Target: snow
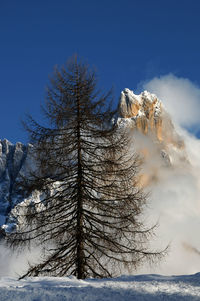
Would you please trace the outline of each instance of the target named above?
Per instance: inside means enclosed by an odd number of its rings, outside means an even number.
[[[152,102],[156,99],[157,99],[157,96],[156,95],[149,92],[145,90],[145,92],[144,90],[141,94],[140,93],[141,97],[148,99],[151,103]]]
[[[118,278],[108,279],[94,279],[78,280],[74,277],[65,277],[61,278],[49,277],[42,277],[28,278],[20,281],[14,278],[0,278],[0,300],[3,301],[17,300],[34,301],[52,301],[50,300],[63,301],[65,300],[70,301],[109,301],[113,300],[118,301],[146,300],[150,301],[167,300],[188,300],[186,301],[200,300],[200,273],[192,275],[178,276],[144,275],[130,276],[122,276]]]
[[[140,108],[138,111],[138,115],[137,113],[136,117],[140,117],[145,116],[144,110],[143,112]]]
[[[154,115],[155,117],[159,117],[160,116],[162,111],[161,106],[161,102],[156,95],[151,93],[147,91],[145,91],[138,95],[134,94],[134,92],[133,91],[128,89],[129,88],[125,88],[122,92],[121,90],[121,99],[120,101],[123,106],[126,102],[126,106],[131,105],[135,103],[137,103],[140,105],[140,109],[135,117],[135,118],[145,116],[144,108],[144,104],[146,103],[150,103],[153,104],[154,108]],[[130,118],[125,118],[128,119]]]
[[[139,102],[140,104],[142,100],[141,99],[141,95],[139,95],[133,94],[135,93],[131,90],[127,88],[126,88],[122,91],[121,92],[121,93],[126,95],[128,98],[130,102],[131,103],[135,103],[135,101]]]

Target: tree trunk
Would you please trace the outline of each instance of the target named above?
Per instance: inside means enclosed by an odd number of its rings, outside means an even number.
[[[77,151],[78,159],[78,177],[77,182],[78,186],[77,195],[78,199],[77,200],[77,269],[76,273],[78,279],[83,279],[85,278],[84,267],[84,241],[83,220],[83,205],[82,184],[82,180],[83,176],[82,172],[81,151],[81,141],[80,124],[81,120],[80,119],[80,109],[81,111],[80,104],[79,88],[77,85],[77,139],[78,147]]]

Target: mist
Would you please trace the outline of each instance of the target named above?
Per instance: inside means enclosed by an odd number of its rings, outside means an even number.
[[[150,183],[147,188],[150,192],[148,204],[148,209],[146,213],[147,220],[153,223],[159,221],[159,226],[156,231],[156,240],[150,244],[153,248],[158,249],[165,247],[170,242],[169,251],[164,260],[157,266],[145,266],[137,272],[150,273],[158,273],[167,275],[174,274],[188,274],[195,273],[200,271],[200,234],[199,236],[200,225],[200,140],[196,137],[187,131],[187,128],[194,125],[199,126],[200,106],[200,89],[187,79],[178,78],[171,74],[162,77],[153,79],[144,85],[144,88],[157,95],[162,102],[169,113],[175,126],[175,130],[180,136],[185,143],[184,152],[185,160],[177,160],[180,154],[173,151],[172,153],[173,146],[168,145],[168,151],[172,164],[168,167],[161,163],[160,156],[156,154],[156,147],[150,140],[145,137],[141,138],[145,141],[146,145],[151,151],[152,159],[149,155],[149,163],[147,159],[143,167],[144,172],[149,174],[156,173],[156,179]]]
[[[23,249],[18,250],[9,248],[3,243],[1,243],[0,246],[0,277],[6,276],[13,277],[19,277],[23,275],[27,270],[28,269],[30,264],[38,264],[41,260],[41,249],[38,247],[34,247],[30,249],[27,247]]]
[[[187,128],[191,126],[199,125],[200,107],[200,89],[197,85],[186,78],[180,78],[172,74],[168,74],[163,76],[154,78],[149,81],[144,83],[142,88],[148,91],[157,95],[164,105],[169,113],[174,123],[176,123],[182,127]]]

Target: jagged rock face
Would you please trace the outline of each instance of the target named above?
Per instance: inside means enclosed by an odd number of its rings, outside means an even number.
[[[123,119],[131,119],[132,123],[132,128],[134,128],[146,135],[154,135],[159,142],[163,142],[165,144],[172,144],[179,148],[184,148],[184,143],[181,138],[177,135],[172,122],[162,103],[157,97],[157,96],[146,91],[142,92],[140,95],[136,95],[130,90],[126,88],[121,92],[121,96],[119,104],[119,116]]]
[[[7,140],[6,139],[2,141],[0,139],[0,215],[5,216],[11,209],[13,205],[13,200],[17,193],[16,186],[16,182],[22,170],[27,163],[27,156],[31,147],[31,145],[26,146],[19,142],[14,145]]]
[[[150,131],[155,133],[159,141],[162,141],[162,120],[161,116],[162,112],[162,105],[156,96],[145,91],[139,95],[135,95],[133,92],[128,89],[121,92],[121,97],[119,105],[119,113],[120,117],[125,118],[131,118],[135,121],[135,125],[137,129],[141,131],[142,133],[146,134]]]
[[[143,158],[144,171],[141,175],[140,183],[144,186],[148,185],[159,178],[159,167],[164,166],[169,167],[174,164],[178,164],[180,162],[187,162],[187,158],[184,147],[184,142],[180,136],[177,133],[169,115],[165,109],[161,101],[157,97],[157,96],[146,91],[143,92],[139,95],[134,94],[133,91],[126,88],[121,94],[119,105],[119,112],[118,125],[127,127],[127,126],[133,130],[132,135],[134,137],[136,150],[140,153]],[[143,138],[138,137],[138,133],[142,134]]]

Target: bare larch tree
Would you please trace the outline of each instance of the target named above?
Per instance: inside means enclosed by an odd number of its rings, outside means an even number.
[[[153,229],[146,228],[141,218],[147,199],[137,184],[137,172],[139,161],[135,154],[131,154],[130,149],[131,143],[128,137],[128,131],[120,129],[111,121],[113,114],[110,104],[110,94],[102,95],[97,91],[95,73],[89,69],[87,65],[74,58],[64,67],[55,69],[55,73],[47,90],[47,98],[43,111],[49,122],[49,127],[39,125],[30,117],[26,125],[35,148],[35,153],[39,171],[34,174],[28,181],[23,183],[26,192],[32,193],[36,190],[40,191],[40,201],[25,202],[19,211],[21,219],[13,232],[8,235],[8,241],[14,246],[22,246],[28,243],[44,246],[44,252],[40,263],[29,267],[29,269],[23,276],[51,275],[56,276],[74,275],[81,280],[87,277],[110,277],[118,275],[125,264],[132,271],[144,260],[151,260],[162,253],[150,251],[147,244]]]

